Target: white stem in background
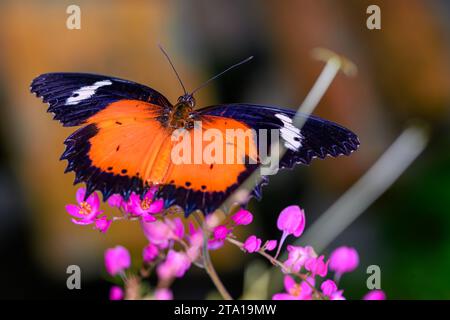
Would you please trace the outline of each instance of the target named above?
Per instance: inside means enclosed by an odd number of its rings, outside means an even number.
[[[374,165],[346,192],[327,210],[320,216],[312,226],[308,228],[304,234],[294,245],[305,244],[312,245],[317,252],[321,252],[344,230],[389,188],[423,151],[427,145],[428,137],[424,129],[417,127],[410,127],[403,132],[384,153]]]
[[[341,60],[337,57],[331,57],[327,62],[321,73],[317,79],[315,83],[307,95],[305,99],[298,109],[297,113],[301,113],[309,115],[313,112],[328,89],[341,67]],[[294,122],[295,126],[300,129],[303,127],[306,117],[298,117],[296,116]]]

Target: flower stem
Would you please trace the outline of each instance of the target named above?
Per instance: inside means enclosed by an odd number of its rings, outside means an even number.
[[[283,244],[285,240],[288,235],[286,232],[283,232],[281,239],[280,239],[278,248],[275,257],[274,255],[274,259],[278,259],[276,258],[278,257]]]
[[[208,231],[205,223],[202,224],[201,218],[197,212],[193,214],[199,225],[203,225],[202,229],[203,231],[203,241],[202,254],[203,264],[206,271],[218,291],[224,300],[234,300],[229,293],[220,279],[212,263],[209,253],[208,245],[209,231]]]

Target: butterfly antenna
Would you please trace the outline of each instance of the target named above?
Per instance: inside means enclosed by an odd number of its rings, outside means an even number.
[[[251,56],[231,66],[225,70],[211,78],[195,89],[191,94],[192,95],[209,84],[209,83],[218,78],[224,74],[232,69],[241,65],[253,59],[253,56]]]
[[[171,60],[169,56],[165,50],[162,46],[161,44],[158,44],[159,49],[160,49],[168,61],[176,75],[182,88],[184,92],[184,94],[188,94],[187,93],[186,89],[180,77]]]

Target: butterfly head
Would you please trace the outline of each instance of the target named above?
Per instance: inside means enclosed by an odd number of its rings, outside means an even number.
[[[196,103],[195,99],[192,94],[186,93],[185,94],[179,97],[178,100],[178,104],[186,104],[190,106],[192,108],[194,107]]]

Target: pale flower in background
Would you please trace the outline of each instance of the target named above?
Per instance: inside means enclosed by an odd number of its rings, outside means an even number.
[[[303,247],[299,246],[288,245],[287,247],[288,255],[288,259],[284,262],[284,266],[289,269],[284,272],[300,272],[301,269],[310,258],[316,258],[317,256],[314,250],[311,246],[307,246]]]
[[[386,300],[386,294],[381,290],[371,290],[373,291],[369,291],[363,298],[363,300]]]
[[[173,294],[171,290],[167,288],[159,288],[155,290],[155,294],[154,295],[156,300],[173,300]]]
[[[118,286],[112,286],[110,289],[109,295],[109,299],[112,300],[122,300],[124,297],[124,293],[122,288]]]
[[[329,266],[331,270],[335,271],[339,278],[343,273],[351,272],[355,270],[358,266],[359,262],[359,256],[356,250],[347,246],[343,246],[336,249],[331,253],[330,258],[330,262]]]
[[[311,273],[313,277],[317,275],[322,276],[320,277],[325,277],[328,272],[328,265],[329,261],[325,262],[324,261],[324,257],[322,254],[320,257],[316,258],[312,258],[308,259],[305,263],[305,269],[311,272]]]
[[[114,276],[120,273],[122,273],[125,269],[129,268],[131,264],[131,260],[130,255],[127,249],[120,245],[113,248],[110,248],[105,251],[104,257],[106,270],[110,275]]]

